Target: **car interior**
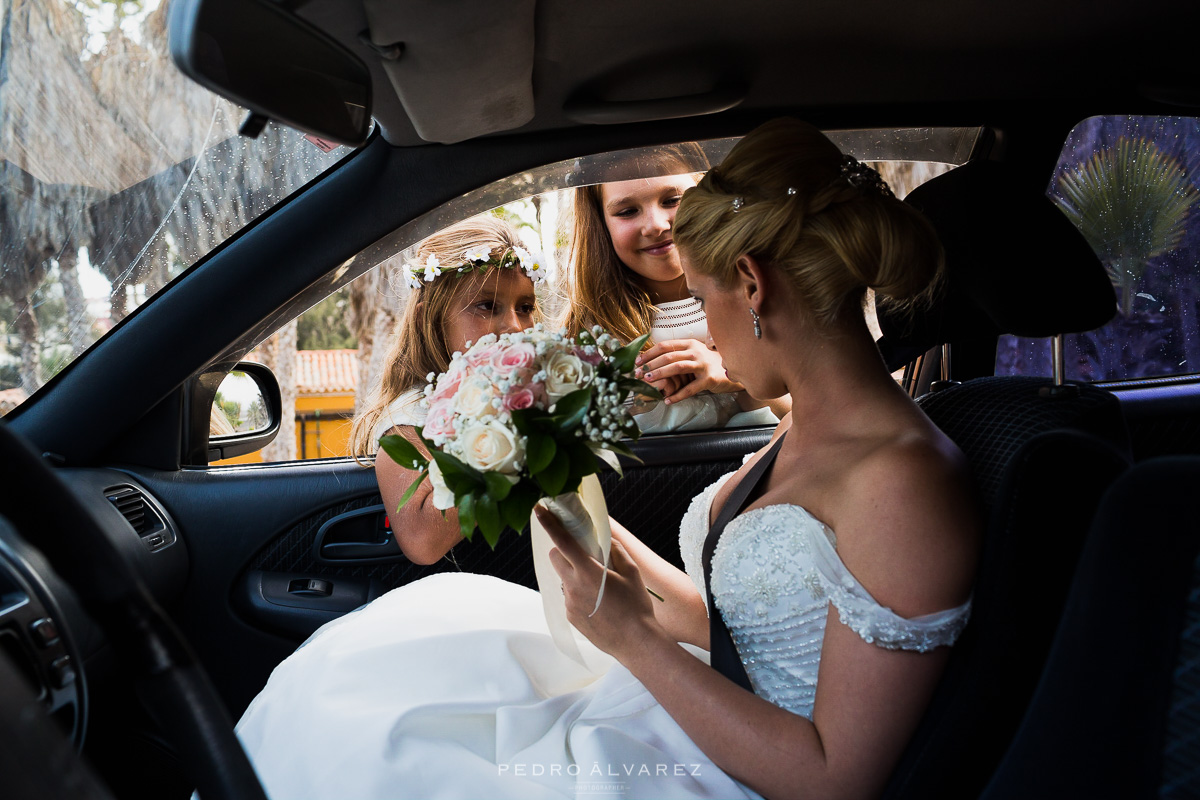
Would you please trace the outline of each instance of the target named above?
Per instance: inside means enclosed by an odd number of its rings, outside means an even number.
[[[246,110],[237,144],[287,127],[338,149],[285,197],[249,209],[243,227],[192,260],[0,419],[0,793],[13,797],[263,797],[232,726],[280,662],[320,626],[398,587],[439,571],[481,572],[536,587],[526,538],[507,532],[493,551],[474,540],[431,566],[407,561],[389,529],[373,466],[348,456],[227,464],[291,433],[277,377],[251,354],[283,326],[448,224],[528,198],[598,182],[622,157],[695,141],[714,165],[738,137],[778,115],[805,118],[862,161],[936,163],[939,171],[904,198],[928,217],[946,247],[947,281],[935,305],[913,316],[877,311],[880,355],[925,412],[967,454],[985,515],[985,538],[969,624],[884,794],[888,798],[1199,796],[1200,530],[1188,510],[1200,458],[1200,272],[1200,70],[1194,57],[1195,8],[1178,0],[1060,6],[1021,0],[997,8],[935,0],[918,7],[867,0],[842,4],[573,2],[169,0],[170,59],[188,78]],[[640,460],[600,474],[610,512],[666,559],[679,564],[678,523],[693,496],[770,440],[771,426],[648,435],[630,446]],[[1136,276],[1065,210],[1069,167],[1102,162],[1110,134],[1174,149],[1158,162],[1182,175],[1170,193],[1187,201],[1162,249],[1142,249]],[[249,375],[263,398],[265,422],[249,432],[213,433],[209,417],[222,382],[233,371]],[[30,34],[6,25],[1,62]],[[0,332],[15,342],[17,323],[0,315]],[[1110,350],[1124,371],[1095,367]],[[1135,323],[1159,326],[1121,342]],[[156,233],[152,217],[127,223]]]

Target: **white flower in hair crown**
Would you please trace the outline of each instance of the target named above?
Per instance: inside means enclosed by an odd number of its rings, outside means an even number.
[[[402,265],[402,275],[409,288],[419,288],[422,282],[431,282],[436,278],[447,273],[460,274],[482,271],[490,267],[505,268],[514,268],[519,266],[532,281],[536,283],[545,279],[544,261],[539,253],[533,253],[521,247],[515,247],[504,252],[498,259],[485,247],[481,246],[467,250],[464,254],[462,262],[456,265],[443,265],[435,255],[429,254],[423,264],[406,263]]]

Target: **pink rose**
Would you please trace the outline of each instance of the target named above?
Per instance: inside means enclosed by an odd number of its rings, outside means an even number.
[[[454,402],[448,398],[440,401],[433,402],[427,416],[423,432],[426,438],[441,436],[449,436],[453,434]]]
[[[593,352],[591,354],[587,354],[582,347],[574,347],[574,354],[581,360],[594,366],[599,364],[602,360],[602,356],[598,348],[593,348]]]
[[[474,347],[467,353],[466,358],[467,363],[472,367],[477,368],[491,362],[496,355],[502,348],[499,343],[494,343],[483,347]]]
[[[508,410],[527,409],[535,406],[537,399],[535,392],[531,388],[522,386],[516,388],[508,393],[503,400],[503,407]]]
[[[461,362],[456,362],[451,365],[450,369],[439,377],[434,391],[430,397],[431,404],[454,397],[457,392],[465,375],[466,371],[463,367]]]
[[[492,365],[500,375],[507,375],[515,371],[531,368],[536,360],[536,351],[532,343],[525,342],[518,342],[507,347],[494,354],[492,358]]]

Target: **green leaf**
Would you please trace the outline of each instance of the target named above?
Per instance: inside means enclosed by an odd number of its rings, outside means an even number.
[[[615,368],[620,372],[627,373],[633,370],[637,356],[639,355],[645,343],[649,338],[649,334],[645,334],[614,353],[612,357],[612,362]]]
[[[560,431],[568,432],[578,427],[585,420],[592,398],[593,390],[590,386],[567,394],[555,403],[553,420]]]
[[[530,436],[534,431],[534,414],[528,409],[514,409],[512,412],[512,419],[514,426],[521,435]]]
[[[534,477],[547,495],[553,497],[561,493],[568,479],[570,462],[565,449],[558,448],[551,462],[546,468]]]
[[[553,459],[557,449],[557,445],[551,436],[541,433],[534,433],[528,436],[526,454],[526,462],[531,475],[535,475],[545,469]]]
[[[422,482],[428,474],[428,470],[424,469],[410,485],[400,499],[397,508],[397,512],[406,505],[406,504],[413,496]]]
[[[574,478],[587,476],[598,472],[599,467],[597,458],[587,444],[581,441],[577,441],[569,448],[570,466],[570,476]]]
[[[506,498],[513,487],[513,483],[506,477],[499,473],[489,472],[484,474],[487,496],[498,502]]]
[[[381,437],[379,441],[381,449],[397,464],[407,469],[425,469],[429,462],[409,440],[400,435],[392,434]]]
[[[644,463],[642,459],[638,456],[627,446],[619,442],[610,442],[605,444],[605,448],[613,452],[631,459],[639,463]]]
[[[459,497],[457,505],[461,535],[469,541],[472,539],[476,526],[476,503],[474,494],[467,493]]]
[[[428,452],[433,453],[437,448],[434,443],[424,437],[423,432],[423,426],[416,426],[414,429],[417,436],[420,441],[425,447]]]
[[[490,494],[482,494],[476,499],[475,508],[477,524],[485,540],[494,551],[503,527],[498,507],[495,499]]]
[[[513,531],[520,533],[529,523],[533,508],[542,495],[538,487],[523,479],[521,482],[514,486],[506,499],[500,503],[500,511],[505,522]]]
[[[486,485],[483,474],[451,455],[434,449],[431,454],[441,470],[446,484],[457,496],[484,489]]]
[[[591,399],[592,391],[591,387],[585,387],[569,393],[557,400],[554,406],[554,414],[557,416],[562,416],[574,414],[581,409],[586,409]]]
[[[609,449],[593,443],[589,443],[589,447],[598,459],[606,464],[617,473],[620,478],[624,478],[623,468],[617,455]]]

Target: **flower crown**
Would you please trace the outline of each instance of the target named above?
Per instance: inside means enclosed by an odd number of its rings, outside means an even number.
[[[468,274],[472,272],[485,270],[490,267],[501,268],[521,268],[534,283],[544,281],[546,272],[543,259],[539,253],[529,251],[521,247],[514,247],[505,251],[499,258],[494,258],[486,247],[481,246],[464,252],[460,265],[442,265],[439,259],[430,253],[423,264],[405,263],[401,268],[404,279],[409,288],[419,288],[423,282],[431,282],[440,275],[449,274]]]

